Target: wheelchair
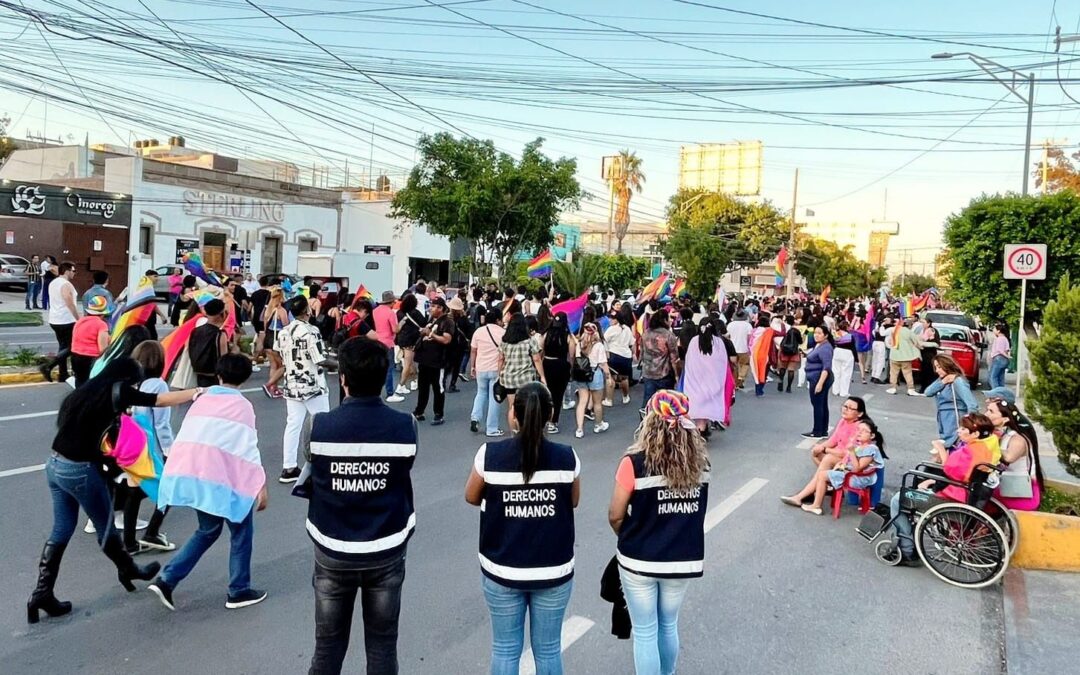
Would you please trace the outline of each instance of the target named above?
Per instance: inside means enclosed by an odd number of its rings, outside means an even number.
[[[922,562],[935,576],[947,583],[964,588],[981,588],[997,582],[1004,574],[1019,540],[1018,522],[1012,512],[991,496],[999,474],[998,467],[980,463],[972,472],[972,481],[967,484],[945,478],[940,465],[923,463],[905,474],[901,482],[898,517],[910,518],[913,525],[915,551]],[[892,566],[898,565],[902,558],[896,533],[892,526],[896,518],[890,517],[887,503],[883,503],[864,516],[857,529],[858,533],[874,545],[875,555],[879,561]],[[919,483],[927,479],[935,481],[937,491],[947,484],[965,489],[967,500],[963,503],[941,498],[932,493],[916,488]]]

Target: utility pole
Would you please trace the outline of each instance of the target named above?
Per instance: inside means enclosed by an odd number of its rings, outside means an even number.
[[[793,198],[791,215],[790,230],[788,246],[788,259],[785,272],[787,289],[787,298],[790,299],[793,294],[793,277],[795,252],[796,222],[796,217],[799,175],[799,169],[796,167],[794,177]]]

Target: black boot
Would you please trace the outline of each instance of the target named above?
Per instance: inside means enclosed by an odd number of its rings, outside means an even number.
[[[786,393],[791,393],[791,387],[795,377],[795,371],[788,371],[786,375]]]
[[[70,602],[62,602],[57,600],[54,594],[54,586],[57,579],[59,567],[67,544],[55,544],[47,541],[40,556],[38,582],[27,603],[27,615],[28,623],[35,624],[39,622],[39,610],[43,610],[50,616],[55,617],[64,615],[72,611],[72,606]]]
[[[120,583],[129,593],[137,590],[132,581],[139,580],[149,581],[153,579],[160,570],[160,563],[152,562],[146,565],[139,565],[135,563],[130,554],[126,551],[121,538],[114,530],[106,539],[103,551],[116,566]]]

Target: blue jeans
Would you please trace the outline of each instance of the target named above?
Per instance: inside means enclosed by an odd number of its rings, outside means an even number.
[[[821,437],[827,436],[829,427],[828,397],[834,380],[831,370],[823,384],[820,394],[815,392],[818,379],[818,374],[813,377],[807,376],[807,382],[809,390],[809,394],[813,409],[813,435]]]
[[[499,429],[500,404],[495,401],[493,391],[494,384],[498,379],[499,371],[479,371],[476,376],[477,388],[470,419],[479,422],[485,419],[485,409],[486,411],[486,433],[490,434],[495,432]]]
[[[80,506],[86,512],[95,526],[98,544],[102,545],[109,534],[117,535],[113,521],[113,505],[106,481],[99,469],[93,463],[72,461],[54,454],[46,463],[46,477],[52,498],[54,522],[49,541],[55,544],[68,544],[78,524]]]
[[[233,597],[250,588],[250,566],[254,528],[253,523],[254,507],[241,523],[234,523],[218,516],[196,510],[198,529],[161,572],[160,579],[171,588],[175,588],[177,584],[189,575],[204,553],[211,547],[221,534],[223,526],[227,525],[230,532],[230,554],[229,565],[230,571],[229,596]]]
[[[992,360],[990,366],[990,385],[991,389],[1005,387],[1005,376],[1009,361],[1008,358],[1002,355],[997,355]]]
[[[387,369],[385,384],[386,397],[393,395],[395,389],[394,382],[394,378],[395,364],[394,360],[395,354],[393,348],[388,348],[389,365]]]
[[[657,391],[664,389],[672,389],[675,385],[675,379],[674,374],[670,374],[662,379],[649,379],[643,378],[643,402],[642,407],[647,407],[650,399]]]
[[[906,559],[910,559],[914,557],[915,553],[913,526],[911,520],[905,515],[900,515],[899,503],[900,493],[898,490],[891,498],[889,507],[891,517],[895,518],[893,526],[898,536],[898,543],[901,551]]]
[[[559,675],[563,673],[561,655],[561,632],[564,614],[570,598],[573,580],[552,588],[529,591],[508,588],[483,575],[483,589],[491,616],[493,638],[492,651],[491,675],[518,675],[520,659],[524,644],[525,615],[528,610],[530,625],[530,641],[537,675]]]
[[[676,579],[648,577],[639,575],[620,568],[619,573],[632,624],[634,648],[635,675],[670,675],[676,672],[679,647],[678,617],[689,583],[687,578]]]
[[[41,281],[35,281],[27,283],[27,288],[25,296],[25,308],[28,309],[36,308],[39,306],[38,295],[41,289]]]

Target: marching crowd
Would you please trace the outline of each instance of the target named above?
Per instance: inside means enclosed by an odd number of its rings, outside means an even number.
[[[465,485],[465,501],[480,508],[479,566],[493,629],[491,673],[518,673],[528,615],[536,673],[562,673],[560,633],[574,575],[574,510],[578,503],[580,462],[572,446],[553,439],[609,432],[606,407],[634,405],[642,420],[616,468],[608,518],[619,543],[605,579],[604,597],[613,602],[626,638],[632,635],[637,673],[674,673],[679,650],[678,613],[692,578],[702,576],[710,468],[708,439],[731,424],[736,393],[752,383],[756,397],[808,387],[814,474],[804,488],[782,501],[819,515],[828,491],[880,482],[887,457],[881,432],[848,387],[856,376],[896,391],[902,374],[907,393],[935,399],[939,438],[930,440],[946,475],[967,478],[984,459],[1029,478],[1027,489],[1000,487],[1002,500],[1013,508],[1036,508],[1042,480],[1032,428],[999,387],[981,412],[956,362],[942,351],[932,322],[902,316],[887,298],[826,303],[801,298],[623,299],[611,291],[583,295],[485,286],[451,290],[419,281],[402,295],[323,287],[308,280],[292,288],[288,279],[231,277],[209,295],[195,277],[176,272],[165,320],[189,332],[179,359],[144,326],[132,326],[112,346],[105,317],[117,308],[101,291],[84,297],[82,318],[70,284],[75,266],[64,262],[50,287],[50,324],[72,324],[69,352],[56,355],[62,380],[70,355],[77,385],[61,407],[46,473],[56,516],[40,558],[38,583],[27,604],[28,621],[72,611],[53,594],[59,567],[82,507],[125,588],[140,580],[171,610],[176,589],[226,527],[230,536],[228,609],[260,603],[268,594],[252,586],[250,566],[256,511],[266,508],[268,493],[259,450],[255,409],[238,391],[261,364],[270,366],[265,395],[286,401],[280,481],[309,502],[305,527],[314,544],[315,644],[310,673],[339,673],[348,648],[355,600],[361,596],[368,673],[397,673],[397,635],[407,544],[415,527],[411,473],[420,446],[420,426],[466,422],[447,419],[446,396],[459,393],[458,382],[477,382],[468,426],[482,438]],[[150,419],[150,444],[163,455],[157,483],[141,482],[109,460],[136,435],[131,418]],[[136,563],[141,552],[177,549],[159,529],[170,507],[194,508],[199,528],[166,565]],[[138,505],[148,495],[157,505],[145,534],[137,539]],[[1001,325],[992,348],[992,379],[1009,351]],[[910,527],[896,521],[904,560],[913,561]],[[189,401],[191,405],[174,435],[168,410]],[[830,434],[830,396],[842,400],[840,420]],[[242,346],[245,323],[255,331],[250,349]],[[94,358],[111,357],[91,376]],[[120,527],[112,519],[118,507],[126,514]]]

